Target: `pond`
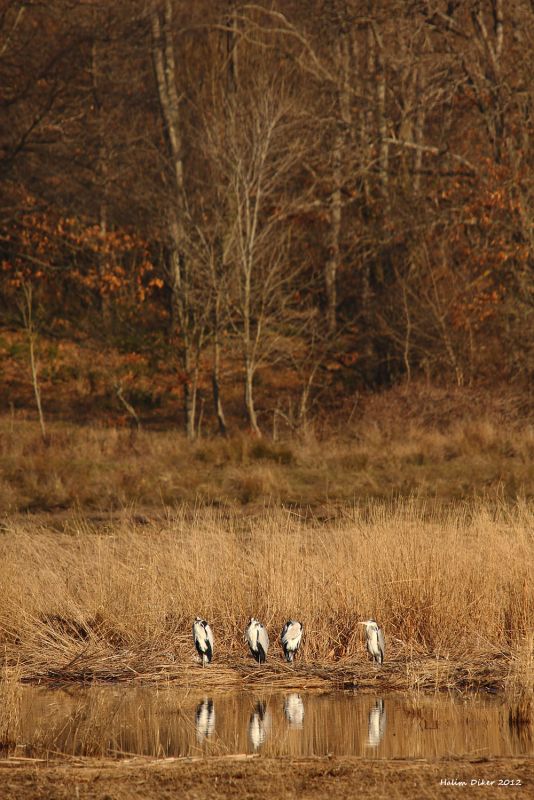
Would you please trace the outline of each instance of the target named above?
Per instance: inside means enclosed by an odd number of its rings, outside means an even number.
[[[154,757],[169,757],[255,753],[271,756],[299,756],[352,755],[374,758],[418,758],[534,755],[534,748],[529,728],[516,728],[508,723],[508,707],[503,700],[478,696],[385,694],[381,696],[341,692],[322,694],[303,691],[218,693],[203,696],[173,687],[162,687],[95,686],[87,688],[55,689],[25,687],[23,691],[17,754],[37,757],[45,755],[108,756],[144,755]]]

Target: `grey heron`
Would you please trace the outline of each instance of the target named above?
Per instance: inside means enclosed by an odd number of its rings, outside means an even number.
[[[358,623],[366,626],[366,640],[367,650],[373,659],[375,663],[382,664],[384,660],[385,650],[385,643],[383,631],[374,619],[371,619]]]
[[[248,625],[245,631],[245,638],[249,646],[252,655],[258,663],[265,663],[267,654],[269,647],[269,640],[267,632],[264,626],[256,619],[251,617]]]
[[[196,617],[192,628],[193,640],[197,651],[202,660],[202,665],[204,665],[211,662],[213,655],[213,634],[210,626],[207,621],[199,617]]]
[[[215,726],[215,712],[213,700],[211,698],[207,698],[198,704],[195,715],[195,722],[196,734],[198,742],[201,743],[206,739],[212,736]]]
[[[300,729],[303,727],[304,711],[304,704],[299,693],[291,693],[285,698],[284,705],[284,713],[290,728]]]
[[[377,747],[383,739],[386,727],[386,716],[384,700],[379,698],[369,712],[368,723],[368,728],[367,747]]]
[[[266,704],[262,702],[257,702],[249,721],[249,738],[255,751],[262,745],[269,734],[271,726],[271,716]]]
[[[301,642],[303,631],[302,623],[294,620],[289,620],[284,624],[281,634],[281,642],[285,658],[287,662],[292,662]]]

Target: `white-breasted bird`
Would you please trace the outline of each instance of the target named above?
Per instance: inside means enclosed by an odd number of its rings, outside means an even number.
[[[286,661],[292,662],[297,651],[300,645],[303,633],[303,627],[301,622],[293,620],[288,620],[283,627],[280,638]]]
[[[368,728],[367,747],[377,747],[383,739],[386,727],[386,716],[384,700],[381,698],[377,699],[373,708],[369,711],[368,724]]]
[[[204,665],[211,662],[213,655],[213,634],[210,626],[207,621],[199,617],[196,617],[192,628],[193,640],[197,651],[202,660],[202,665]]]
[[[248,625],[245,631],[245,638],[249,646],[252,655],[258,663],[265,663],[269,646],[269,640],[267,632],[263,624],[256,619],[251,617]]]
[[[207,698],[198,704],[195,715],[195,724],[197,740],[200,743],[212,736],[215,728],[215,712],[213,700],[211,698]]]
[[[249,739],[256,751],[261,746],[269,735],[271,727],[271,715],[265,703],[261,702],[257,702],[249,721]]]
[[[284,713],[290,728],[300,729],[303,727],[304,713],[304,704],[299,693],[291,693],[285,698],[284,705]]]
[[[371,619],[358,623],[366,626],[366,643],[368,652],[376,663],[382,664],[384,660],[385,650],[385,643],[383,631],[376,621]]]

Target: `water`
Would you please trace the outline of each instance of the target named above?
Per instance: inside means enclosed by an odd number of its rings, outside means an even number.
[[[374,758],[417,758],[534,755],[534,747],[526,729],[515,729],[508,724],[508,710],[503,701],[489,699],[388,694],[378,697],[367,694],[294,692],[253,694],[248,692],[200,695],[173,688],[92,687],[84,689],[56,690],[29,687],[24,689],[19,754],[36,756],[62,754],[85,756],[111,756],[140,755],[159,757],[256,753],[272,756],[296,756],[353,755]]]

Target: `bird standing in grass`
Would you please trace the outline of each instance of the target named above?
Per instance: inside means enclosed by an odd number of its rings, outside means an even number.
[[[267,654],[269,647],[269,640],[267,632],[264,626],[256,619],[251,617],[248,625],[245,631],[245,638],[249,646],[252,655],[258,663],[265,663]]]
[[[202,660],[202,665],[204,665],[211,662],[213,654],[213,634],[210,626],[207,621],[197,616],[194,621],[192,630],[195,647]]]
[[[375,620],[370,619],[359,623],[366,626],[366,640],[367,650],[373,659],[375,663],[382,664],[384,660],[385,650],[385,644],[384,635],[382,629]]]
[[[281,633],[281,642],[285,658],[287,662],[292,662],[301,642],[303,631],[302,623],[294,620],[290,620],[285,623]]]

